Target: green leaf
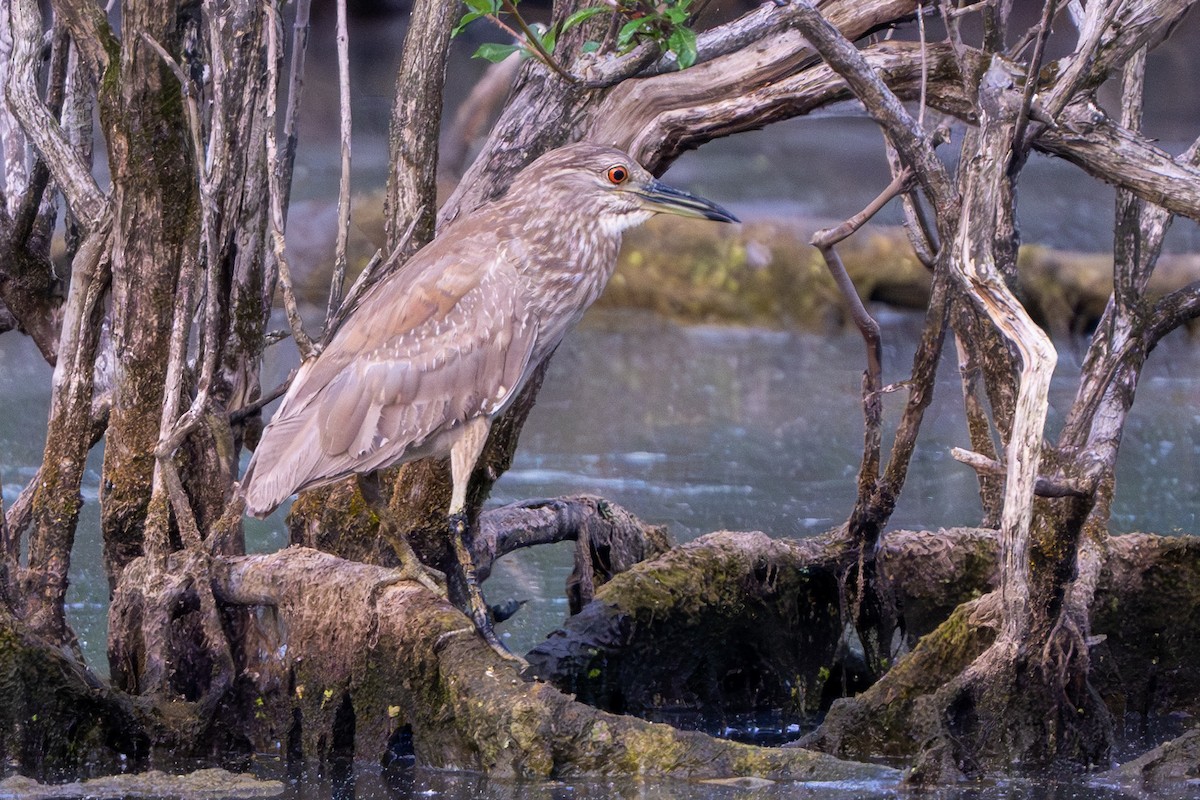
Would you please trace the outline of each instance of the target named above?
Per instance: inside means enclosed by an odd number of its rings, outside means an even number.
[[[697,52],[696,33],[688,27],[677,27],[672,31],[668,40],[668,49],[676,54],[680,69],[685,69],[695,63]]]
[[[493,43],[484,43],[475,51],[472,57],[485,59],[493,63],[502,61],[514,52],[525,49],[517,45]]]
[[[582,44],[581,51],[585,53],[593,53],[598,51],[601,45],[601,42],[589,41]]]
[[[602,6],[596,6],[579,10],[569,15],[563,23],[562,27],[562,31],[567,31],[595,16],[611,11],[610,7]]]
[[[640,33],[644,27],[645,19],[636,19],[628,22],[620,29],[617,39],[619,47],[623,48],[629,45],[636,34]]]
[[[475,20],[488,15],[485,13],[472,11],[464,15],[453,29],[451,33],[452,37],[458,35],[467,25]]]
[[[451,36],[457,36],[466,25],[473,21],[482,17],[498,15],[501,9],[501,0],[463,0],[464,4],[468,10],[458,22],[451,32]]]
[[[538,40],[541,44],[546,53],[552,53],[554,49],[557,38],[557,29],[552,27],[544,33],[538,36]],[[536,36],[537,32],[536,28],[531,28]]]

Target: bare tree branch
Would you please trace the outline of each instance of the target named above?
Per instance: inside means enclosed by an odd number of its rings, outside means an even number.
[[[1046,0],[1043,6],[1043,12],[1037,31],[1034,49],[1027,66],[1025,86],[1023,94],[1021,110],[1017,119],[1012,148],[1013,161],[1010,165],[1010,172],[1021,165],[1029,151],[1024,140],[1033,100],[1038,88],[1038,80],[1046,41],[1050,34],[1050,27],[1057,8],[1057,0]]]
[[[280,187],[285,196],[290,195],[296,151],[298,143],[297,123],[302,97],[304,68],[310,27],[310,14],[311,0],[297,0],[292,32],[291,51],[286,105],[283,129],[284,141],[282,159],[276,168],[280,170]]]
[[[1112,122],[1093,102],[1085,100],[1070,104],[1058,117],[1060,126],[1043,132],[1035,143],[1037,148],[1076,164],[1095,177],[1131,191],[1142,199],[1176,214],[1200,221],[1200,169],[1186,160],[1174,158],[1144,137]]]
[[[866,506],[876,486],[879,474],[882,404],[880,395],[882,387],[882,350],[880,327],[866,309],[835,248],[836,244],[851,235],[860,228],[892,199],[905,191],[912,177],[911,170],[903,169],[893,180],[867,207],[837,227],[818,231],[812,238],[812,244],[819,249],[834,280],[866,345],[866,368],[863,375],[862,396],[864,419],[864,450],[859,472],[857,506]]]
[[[288,321],[302,358],[306,360],[314,355],[314,343],[305,331],[296,298],[287,256],[284,230],[286,225],[285,209],[286,205],[279,157],[274,126],[269,124],[265,130],[267,155],[270,173],[270,234]],[[268,79],[267,102],[267,118],[273,118],[276,112],[277,87],[278,81],[274,72],[278,63],[278,44],[280,20],[272,5],[268,4],[268,52],[267,56],[268,70],[272,73]]]
[[[36,84],[37,58],[42,38],[41,15],[36,0],[13,0],[10,9],[14,41],[12,63],[7,92],[10,107],[25,131],[42,155],[56,182],[61,188],[74,214],[87,231],[101,226],[108,200],[92,176],[90,169],[72,145],[57,121],[40,99]]]
[[[903,107],[898,97],[888,89],[884,81],[874,72],[858,50],[831,24],[804,0],[797,0],[796,25],[822,56],[847,82],[871,115],[883,128],[906,164],[914,170],[916,179],[922,184],[939,210],[952,208],[955,193],[945,168],[937,157],[926,135]]]
[[[387,255],[401,265],[414,252],[433,238],[437,216],[436,183],[438,160],[438,139],[450,36],[455,21],[457,5],[436,0],[421,0],[414,5],[398,72],[389,131],[389,150],[394,160],[389,171],[384,216]]]
[[[1154,306],[1145,334],[1147,349],[1153,349],[1163,337],[1180,326],[1200,317],[1200,282],[1193,282],[1187,286],[1177,290],[1161,298]]]
[[[112,54],[119,52],[119,45],[105,12],[98,4],[89,0],[51,0],[50,4],[56,18],[62,20],[70,30],[72,40],[78,48],[94,82],[98,84],[110,65]]]
[[[1108,3],[1089,3],[1083,32],[1075,51],[1061,76],[1050,89],[1043,104],[1049,116],[1056,118],[1084,91],[1099,85],[1113,69],[1117,68],[1142,47],[1159,41],[1169,33],[1191,6],[1195,0],[1143,0],[1139,2],[1124,2],[1113,0]],[[1030,135],[1035,137],[1039,131],[1031,130]]]
[[[1062,478],[1053,478],[1039,475],[1036,479],[1034,486],[1035,495],[1048,498],[1069,497],[1089,497],[1095,486],[1084,485],[1080,482]],[[954,459],[969,466],[982,475],[997,476],[1004,477],[1008,469],[1003,464],[984,454],[955,447],[950,452]]]

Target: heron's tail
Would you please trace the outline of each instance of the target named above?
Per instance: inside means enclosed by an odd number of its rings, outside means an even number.
[[[301,417],[274,420],[266,428],[241,481],[241,492],[246,504],[246,513],[259,518],[267,516],[289,497],[299,490],[323,481],[317,475],[322,451],[316,426],[312,421]]]

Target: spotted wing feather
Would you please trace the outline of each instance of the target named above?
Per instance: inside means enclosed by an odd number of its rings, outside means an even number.
[[[498,245],[484,230],[477,235],[441,238],[419,253],[406,267],[377,286],[343,324],[325,351],[303,366],[275,416],[265,430],[242,483],[249,513],[264,515],[296,491],[353,474],[371,471],[417,457],[446,451],[463,422],[478,416],[496,414],[522,385],[530,369],[538,333],[536,321],[528,316],[517,271],[501,257]]]

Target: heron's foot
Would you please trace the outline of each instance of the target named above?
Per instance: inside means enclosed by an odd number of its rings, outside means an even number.
[[[423,564],[414,554],[409,558],[402,558],[399,568],[399,579],[414,581],[420,584],[443,599],[448,599],[448,590],[445,576],[440,572]]]
[[[514,654],[504,646],[494,631],[492,616],[478,583],[473,557],[470,550],[471,531],[467,514],[457,511],[449,516],[449,528],[457,559],[463,575],[466,594],[466,608],[463,609],[471,619],[479,633],[492,649],[504,659],[518,664],[522,669],[529,665],[522,658]]]
[[[395,553],[400,562],[399,571],[399,578],[417,582],[442,598],[448,598],[448,593],[445,575],[425,565],[418,557],[405,536],[394,534],[394,526],[385,522],[381,527],[383,536]]]

